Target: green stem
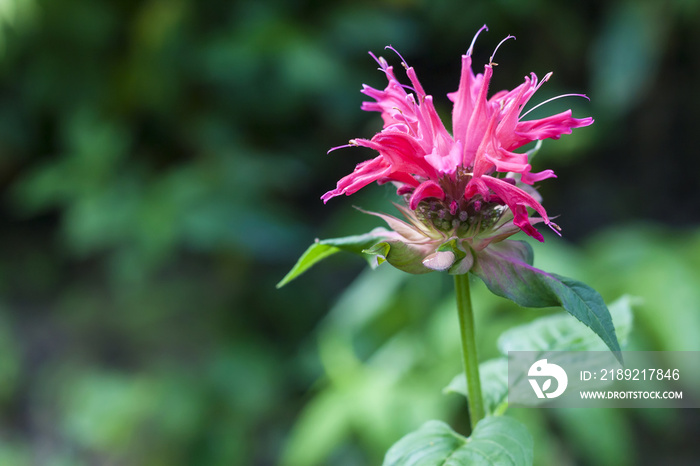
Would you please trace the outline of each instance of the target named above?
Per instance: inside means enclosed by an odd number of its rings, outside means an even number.
[[[469,277],[468,273],[461,275],[455,275],[455,283],[457,303],[462,345],[462,351],[465,369],[471,426],[473,430],[478,422],[485,416],[480,380],[476,347],[474,319],[470,296]]]

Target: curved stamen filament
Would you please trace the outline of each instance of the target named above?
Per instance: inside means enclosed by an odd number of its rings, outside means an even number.
[[[384,48],[390,50],[397,54],[400,59],[401,59],[401,63],[404,67],[404,68],[408,69],[409,67],[406,61],[398,51],[390,45],[388,45]]]
[[[354,144],[353,145],[352,140],[349,144],[338,146],[332,148],[327,151],[327,154],[329,154],[334,151],[340,149],[345,148],[354,147],[358,144]]]
[[[516,38],[515,36],[509,35],[501,41],[496,47],[494,51],[489,60],[489,64],[492,65],[497,65],[497,64],[493,62],[493,58],[494,58],[497,51],[503,43],[511,38],[515,40]]]
[[[381,56],[377,57],[373,52],[369,51],[369,54],[380,66],[379,70],[385,72],[387,71],[388,66],[389,66],[387,61],[382,57]]]
[[[521,119],[534,110],[543,105],[555,100],[566,97],[582,97],[590,101],[590,99],[584,94],[565,94],[557,96],[556,96],[542,102],[536,105],[523,114],[519,116],[519,120]]]
[[[477,39],[479,35],[483,30],[488,31],[488,28],[485,23],[477,32],[473,38],[473,39],[468,49],[466,55],[470,57],[473,51],[473,48]]]
[[[413,92],[417,95],[419,95],[418,91],[413,87],[411,86],[400,83],[398,83],[402,88],[407,89]]]
[[[546,82],[553,76],[553,72],[549,71],[537,85],[535,89],[535,92]]]

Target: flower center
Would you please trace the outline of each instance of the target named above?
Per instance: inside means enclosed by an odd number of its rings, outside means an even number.
[[[420,202],[415,209],[416,217],[429,227],[434,228],[443,232],[461,237],[473,236],[484,230],[491,228],[498,220],[506,209],[504,205],[494,202],[485,202],[481,196],[477,195],[468,200],[463,198],[457,199],[448,197],[443,201],[433,198],[429,198]],[[408,203],[409,196],[405,196]]]

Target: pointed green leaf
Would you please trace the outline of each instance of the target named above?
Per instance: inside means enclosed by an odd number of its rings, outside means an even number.
[[[476,263],[471,272],[479,276],[494,294],[507,298],[524,307],[538,307],[561,306],[580,321],[592,329],[615,354],[621,360],[620,348],[609,312],[601,296],[594,290],[583,283],[560,275],[547,273],[532,266],[532,250],[528,244],[520,241],[507,240],[492,245],[476,254]]]
[[[305,251],[290,271],[275,287],[280,288],[288,283],[322,260],[340,251],[345,251],[354,253],[360,255],[364,255],[371,265],[376,262],[376,258],[367,256],[362,252],[384,238],[390,232],[383,228],[378,228],[367,234],[322,240],[318,240]]]
[[[428,421],[416,431],[406,435],[390,448],[385,457],[383,466],[444,466],[483,465],[522,466],[531,465],[533,461],[533,441],[525,426],[513,418],[500,416],[483,418],[476,426],[471,436],[467,438],[455,432],[446,424],[440,421]]]
[[[563,314],[558,314],[538,318],[529,323],[506,330],[499,338],[497,344],[500,353],[506,355],[511,351],[539,351],[543,352],[558,351],[605,351],[605,346],[591,329]],[[624,345],[630,333],[632,326],[632,309],[635,299],[629,296],[623,296],[611,304],[609,308],[616,333],[620,341]]]
[[[566,315],[554,315],[539,318],[529,323],[512,328],[503,333],[498,340],[499,352],[507,357],[509,351],[538,351],[542,352],[569,351],[605,351],[605,345],[597,335],[584,325]],[[500,357],[483,362],[479,366],[485,408],[488,415],[502,415],[507,408],[508,380],[508,358]],[[625,295],[609,305],[609,308],[617,336],[624,347],[632,327],[632,305],[636,302],[635,298]],[[448,386],[443,389],[443,393],[458,393],[467,396],[465,373],[460,373],[454,377]]]

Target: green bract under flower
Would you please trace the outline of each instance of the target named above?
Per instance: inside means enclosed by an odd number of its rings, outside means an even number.
[[[387,214],[366,212],[384,219],[393,231],[376,232],[385,235],[383,239],[365,252],[377,255],[399,269],[411,273],[426,273],[432,271],[448,271],[454,274],[464,274],[470,270],[474,262],[474,255],[488,246],[491,242],[503,240],[520,230],[513,223],[513,217],[509,210],[500,205],[485,204],[479,207],[476,200],[477,206],[471,205],[463,210],[451,212],[438,204],[427,202],[414,211],[395,203],[405,217],[405,221]]]

